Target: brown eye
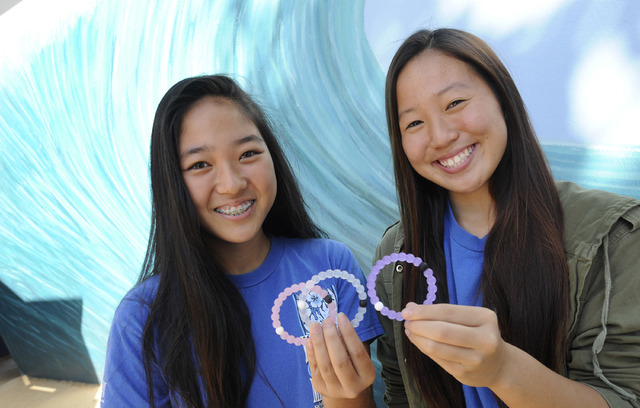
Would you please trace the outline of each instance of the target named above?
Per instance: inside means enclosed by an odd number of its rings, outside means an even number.
[[[189,170],[194,169],[192,170],[196,170],[204,168],[208,166],[210,166],[205,162],[201,162],[203,161],[195,163],[193,165],[189,167]]]
[[[241,155],[241,158],[249,158],[254,156],[259,153],[258,152],[251,150],[246,152]]]
[[[414,121],[410,123],[409,124],[406,128],[407,129],[412,128],[410,127],[414,127],[422,123],[422,121],[417,120],[415,121]]]
[[[463,100],[456,100],[452,102],[451,102],[448,107],[448,109],[457,106],[463,102],[465,101]]]

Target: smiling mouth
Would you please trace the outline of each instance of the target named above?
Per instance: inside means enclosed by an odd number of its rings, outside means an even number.
[[[442,166],[448,169],[452,169],[455,168],[462,163],[468,158],[475,149],[475,144],[468,147],[459,153],[455,156],[443,161],[439,160],[438,159],[438,163]]]
[[[241,215],[247,211],[255,202],[255,200],[250,200],[244,202],[237,206],[225,206],[214,209],[215,212],[226,215],[233,216],[237,216]]]

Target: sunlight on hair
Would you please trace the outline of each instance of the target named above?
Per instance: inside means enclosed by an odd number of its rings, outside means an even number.
[[[584,142],[595,145],[619,146],[637,146],[640,150],[640,142],[637,137],[636,127],[638,112],[640,112],[640,102],[637,97],[640,92],[640,60],[632,57],[633,53],[628,48],[623,38],[607,37],[601,39],[600,42],[586,49],[581,61],[577,61],[576,68],[568,88],[569,93],[571,122],[577,133],[584,136]]]

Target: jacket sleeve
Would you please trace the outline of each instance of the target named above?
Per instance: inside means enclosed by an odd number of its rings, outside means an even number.
[[[384,334],[377,339],[377,357],[382,367],[381,376],[385,384],[385,393],[383,399],[387,406],[391,408],[402,407],[409,407],[409,404],[400,368],[394,337],[394,321],[383,316],[378,313],[379,318],[384,330]],[[382,303],[392,308],[391,298],[392,288],[392,273],[393,263],[384,267],[378,275],[376,281],[376,292]],[[394,229],[388,229],[385,233],[375,252],[373,264],[384,256],[394,252],[394,244],[395,234]]]
[[[579,285],[584,285],[580,299],[575,299],[579,307],[577,317],[570,331],[567,361],[569,378],[589,385],[601,394],[612,408],[640,408],[640,207],[634,207],[624,215],[604,237],[592,265],[587,265],[589,272]],[[568,256],[570,269],[578,268],[580,263],[586,261],[578,256]]]

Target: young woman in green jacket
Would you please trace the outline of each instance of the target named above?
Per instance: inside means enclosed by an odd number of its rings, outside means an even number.
[[[389,407],[640,407],[640,201],[554,181],[529,120],[523,102],[509,73],[492,50],[483,41],[466,32],[450,29],[416,32],[402,44],[390,64],[386,86],[386,107],[401,219],[385,232],[374,259],[401,252],[421,257],[435,273],[437,289],[435,305],[422,305],[431,287],[418,267],[408,263],[387,261],[377,277],[375,287],[380,303],[402,314],[396,321],[380,314],[385,333],[378,341],[378,354],[386,387],[384,399]]]

